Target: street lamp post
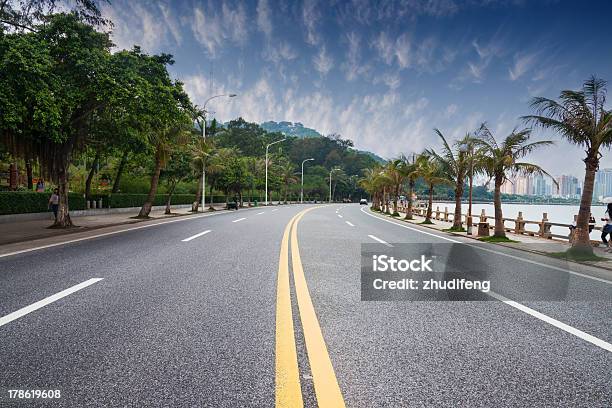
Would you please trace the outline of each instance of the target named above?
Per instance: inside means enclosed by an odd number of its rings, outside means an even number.
[[[330,170],[329,185],[329,203],[332,203],[332,173],[337,170],[339,170],[336,168],[334,168]]]
[[[202,120],[201,129],[202,127],[202,136],[205,141],[206,138],[206,110],[205,110],[207,103],[213,99],[220,97],[224,97],[226,96],[230,98],[237,96],[236,94],[219,94],[221,95],[216,95],[209,98],[205,101],[203,105],[201,110]],[[205,168],[205,161],[203,156],[202,158],[202,195],[201,199],[202,211],[206,210],[205,209],[206,197],[206,185],[205,181],[206,177]]]
[[[304,164],[305,162],[314,160],[314,158],[310,158],[302,161],[301,168],[301,203],[303,204],[304,185]]]
[[[266,145],[265,166],[265,204],[267,207],[268,203],[268,157],[269,147],[277,143],[279,143],[286,140],[286,138],[285,138],[278,140]]]

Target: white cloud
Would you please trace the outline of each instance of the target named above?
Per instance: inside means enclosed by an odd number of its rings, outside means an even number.
[[[329,71],[333,68],[334,63],[332,58],[327,54],[325,46],[322,46],[317,53],[313,59],[313,63],[316,70],[323,76],[327,75]]]
[[[372,45],[386,64],[390,65],[395,61],[397,61],[398,66],[402,69],[409,67],[411,63],[411,44],[409,36],[407,33],[402,34],[393,41],[386,32],[382,31],[372,43]]]
[[[446,107],[443,117],[447,119],[452,117],[456,114],[458,110],[458,106],[455,104],[451,104]]]
[[[296,59],[298,56],[297,52],[285,41],[277,41],[274,46],[271,42],[267,44],[262,54],[264,59],[278,64],[284,61],[288,61]]]
[[[205,47],[208,54],[212,57],[216,57],[218,52],[227,40],[231,41],[236,44],[243,45],[247,38],[248,31],[246,11],[244,6],[241,2],[232,7],[225,1],[221,7],[221,13],[208,13],[214,8],[210,6],[206,9],[197,6],[193,11],[193,17],[191,20],[191,28],[194,36],[199,43]]]
[[[306,30],[306,42],[311,45],[316,45],[319,43],[320,39],[319,35],[317,31],[317,24],[320,17],[320,13],[317,7],[317,0],[304,0],[302,10],[302,14],[303,22],[305,26]]]
[[[531,69],[535,61],[535,54],[524,54],[522,55],[516,54],[514,58],[514,65],[509,70],[509,76],[512,81],[514,81],[518,79]]]
[[[368,72],[368,66],[360,61],[360,46],[361,40],[358,34],[354,32],[349,32],[346,36],[346,40],[348,44],[346,55],[346,59],[342,65],[342,67],[345,72],[346,79],[349,81],[355,80],[358,76]]]
[[[117,49],[130,49],[135,45],[139,45],[145,52],[154,53],[172,45],[181,45],[182,38],[178,22],[167,3],[163,2],[158,3],[158,7],[147,7],[139,2],[132,2],[119,5],[103,5],[101,10],[104,17],[113,21],[114,25],[112,29],[111,37]]]
[[[271,37],[273,26],[272,28],[271,11],[268,0],[258,0],[256,9],[257,15],[257,23],[259,30],[265,33],[267,37]]]

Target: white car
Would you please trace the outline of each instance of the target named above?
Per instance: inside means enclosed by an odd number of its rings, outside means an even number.
[[[368,203],[369,202],[365,199],[363,198],[361,199],[360,200],[360,205],[367,205]]]

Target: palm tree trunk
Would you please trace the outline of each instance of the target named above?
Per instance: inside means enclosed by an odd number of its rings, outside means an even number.
[[[200,204],[202,197],[202,188],[203,174],[204,173],[200,172],[198,180],[198,184],[196,193],[195,204],[192,210],[194,212],[198,212]]]
[[[209,204],[210,202],[209,209],[209,210],[214,211],[214,205],[213,188],[213,184],[211,181],[210,186],[209,193],[210,199]]]
[[[96,154],[87,177],[85,187],[85,197],[88,199],[92,198],[91,197],[91,186],[93,179],[94,176],[97,171],[98,164],[100,159],[100,153],[96,151]]]
[[[27,189],[30,190],[35,190],[35,187],[33,183],[33,175],[32,162],[30,159],[26,159],[25,163],[27,178]]]
[[[462,229],[462,217],[461,213],[462,207],[462,201],[461,203],[463,192],[463,180],[459,180],[455,188],[455,208],[454,213],[453,224],[452,229]]]
[[[176,187],[177,181],[178,180],[174,180],[171,185],[170,189],[167,195],[165,213],[167,215],[171,214],[171,199]]]
[[[398,210],[398,198],[400,187],[400,185],[397,185],[395,189],[393,200],[393,214],[394,216],[399,215]]]
[[[574,238],[572,242],[572,249],[574,249],[592,254],[593,250],[590,244],[590,238],[588,228],[588,223],[591,212],[591,207],[594,185],[595,176],[599,163],[596,154],[589,154],[586,159],[585,177],[578,216],[576,222],[576,228],[574,232]]]
[[[148,194],[147,198],[141,209],[137,218],[148,218],[155,199],[158,186],[159,182],[159,178],[162,165],[161,154],[159,147],[156,152],[155,163],[155,167],[151,182],[150,190]]]
[[[431,223],[433,201],[434,189],[433,183],[429,185],[429,189],[428,206],[426,216],[425,223]]]
[[[129,151],[126,149],[124,152],[117,170],[111,193],[114,194],[118,192],[119,190],[120,180],[126,164],[127,164],[128,157]]]
[[[407,200],[407,210],[406,214],[405,219],[410,220],[414,219],[413,218],[412,209],[413,209],[412,202],[412,198],[414,187],[414,183],[413,181],[409,181],[409,188]]]
[[[501,194],[502,176],[495,176],[494,202],[495,221],[494,236],[499,237],[505,238],[506,236],[504,223],[503,218],[501,198]]]
[[[55,222],[52,226],[52,228],[67,228],[74,227],[69,214],[68,197],[68,175],[67,168],[68,170],[67,158],[64,157],[59,164],[58,177],[58,186],[59,204],[57,216]]]

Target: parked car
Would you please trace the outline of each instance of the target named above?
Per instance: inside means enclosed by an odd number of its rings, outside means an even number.
[[[369,202],[365,199],[363,198],[361,199],[360,200],[360,205],[367,205],[368,203]]]

